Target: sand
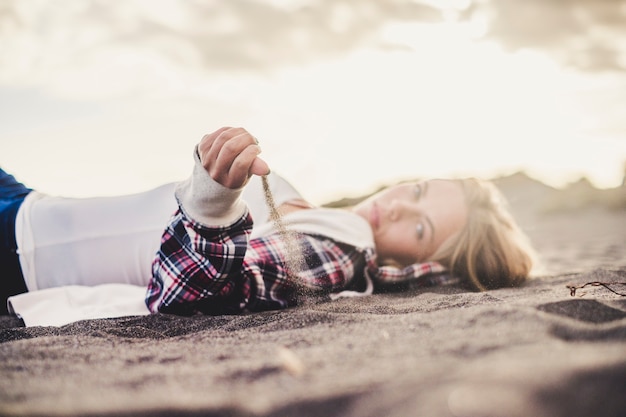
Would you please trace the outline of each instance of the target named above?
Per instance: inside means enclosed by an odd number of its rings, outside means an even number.
[[[82,321],[62,327],[22,327],[19,319],[0,317],[0,416],[330,416],[509,416],[626,416],[626,299],[600,287],[585,288],[572,297],[565,286],[600,280],[626,282],[626,209],[614,201],[625,189],[598,194],[589,200],[573,196],[571,190],[554,190],[518,174],[497,182],[511,202],[513,211],[541,254],[542,266],[535,278],[522,288],[473,293],[459,288],[411,289],[402,293],[379,294],[363,299],[348,299],[253,315],[185,318],[165,315]],[[626,293],[626,286],[613,287]]]

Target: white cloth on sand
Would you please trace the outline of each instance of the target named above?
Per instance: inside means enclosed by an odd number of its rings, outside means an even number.
[[[103,284],[96,286],[65,286],[24,293],[9,298],[8,303],[9,312],[18,316],[23,320],[26,326],[60,326],[81,320],[108,318],[127,316],[146,315],[150,313],[144,301],[146,291],[146,287],[127,284]]]

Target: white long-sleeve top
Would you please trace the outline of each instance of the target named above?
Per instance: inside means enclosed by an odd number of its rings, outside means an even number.
[[[103,284],[117,283],[146,286],[151,276],[151,264],[159,247],[161,236],[171,216],[178,207],[174,194],[175,182],[148,191],[124,196],[87,198],[67,198],[32,192],[26,198],[17,214],[16,223],[16,237],[20,262],[28,291],[72,285],[93,286]],[[242,198],[246,202],[257,225],[261,225],[268,220],[269,211],[265,204],[261,178],[253,176],[243,192]],[[276,174],[270,174],[268,180],[277,205],[302,197],[290,184]]]

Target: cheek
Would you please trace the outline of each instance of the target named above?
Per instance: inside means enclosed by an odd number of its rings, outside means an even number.
[[[409,228],[399,226],[389,230],[383,243],[384,248],[387,255],[406,265],[416,262],[419,258],[420,252],[419,244],[415,236]]]
[[[417,238],[417,232],[412,225],[408,227],[408,225],[397,231],[398,238],[395,240],[397,248],[396,249],[398,254],[404,257],[404,259],[412,261],[409,263],[422,262],[427,260],[430,255],[432,255],[432,246],[427,236],[421,240]]]

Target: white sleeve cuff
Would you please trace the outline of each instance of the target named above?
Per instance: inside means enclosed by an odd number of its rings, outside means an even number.
[[[191,177],[177,185],[175,193],[178,202],[185,214],[195,221],[208,226],[224,226],[232,224],[246,213],[247,207],[240,197],[242,189],[230,189],[216,182],[202,166],[196,147],[194,154],[195,165]]]

